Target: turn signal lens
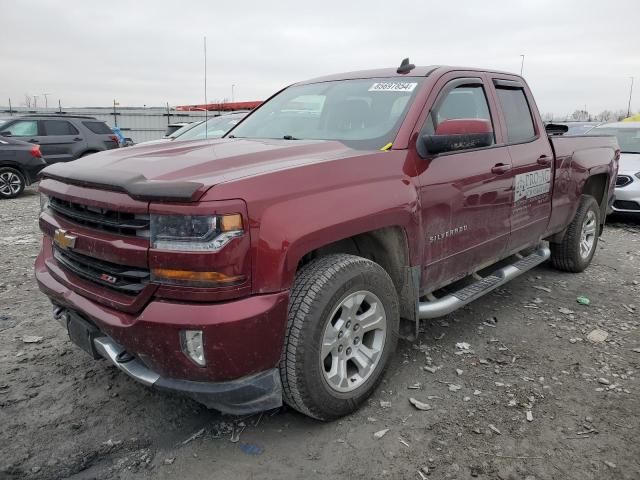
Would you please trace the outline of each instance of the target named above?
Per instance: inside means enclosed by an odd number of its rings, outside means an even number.
[[[243,275],[228,275],[218,272],[207,272],[180,270],[161,268],[153,268],[151,271],[151,277],[152,281],[181,285],[207,287],[213,287],[228,286],[241,283],[245,280]]]
[[[234,214],[230,215],[219,216],[221,227],[221,232],[242,231],[243,229],[242,218],[240,214]]]

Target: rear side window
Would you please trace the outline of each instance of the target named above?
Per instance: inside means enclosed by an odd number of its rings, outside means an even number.
[[[496,87],[497,94],[502,111],[505,118],[507,131],[507,139],[508,143],[520,143],[528,141],[535,137],[535,131],[531,112],[525,95],[523,90],[518,88],[502,88]]]
[[[48,136],[76,135],[80,134],[78,131],[70,122],[63,120],[43,120],[44,134]]]
[[[82,122],[82,124],[92,132],[96,134],[111,134],[113,133],[109,127],[103,122],[95,121],[94,122],[90,121]]]
[[[0,127],[1,132],[9,132],[13,136],[38,136],[38,129],[37,120],[20,120],[8,126]]]

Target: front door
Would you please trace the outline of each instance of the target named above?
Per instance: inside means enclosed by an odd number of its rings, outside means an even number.
[[[441,131],[446,131],[445,120],[463,120],[458,125],[467,123],[471,125],[486,124],[490,137],[479,149],[476,145],[466,149],[456,146],[451,150],[432,155],[426,149],[419,153],[423,159],[418,162],[418,175],[424,243],[422,291],[430,291],[467,275],[490,261],[500,259],[507,247],[510,229],[510,215],[513,179],[511,173],[511,162],[507,146],[501,145],[500,133],[495,131],[495,106],[488,101],[486,81],[482,78],[455,78],[445,77],[439,84],[440,90],[431,108],[420,133],[420,139],[425,135],[439,136]]]

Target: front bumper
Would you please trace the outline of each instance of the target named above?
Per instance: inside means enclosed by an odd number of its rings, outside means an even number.
[[[184,393],[209,407],[228,413],[241,414],[281,406],[281,390],[277,368],[283,343],[288,299],[288,292],[246,297],[239,300],[217,303],[182,303],[153,299],[137,313],[124,312],[93,301],[80,294],[76,284],[82,280],[58,271],[49,271],[45,256],[42,251],[35,263],[35,274],[39,287],[62,312],[75,312],[98,331],[91,341],[97,352],[136,380],[156,388]],[[192,362],[183,351],[180,342],[180,331],[189,329],[203,331],[206,366],[202,367]],[[117,357],[124,351],[127,362],[118,362]]]
[[[280,407],[282,403],[282,391],[278,369],[274,368],[246,377],[230,381],[211,383],[165,378],[147,367],[137,358],[127,356],[124,348],[109,337],[102,336],[94,339],[94,347],[100,355],[132,378],[147,386],[163,390],[180,393],[188,396],[210,408],[229,414],[242,415]]]
[[[619,172],[619,176],[624,176],[631,179],[631,182],[624,186],[615,188],[615,199],[612,208],[613,212],[622,213],[640,214],[640,180],[632,173]]]

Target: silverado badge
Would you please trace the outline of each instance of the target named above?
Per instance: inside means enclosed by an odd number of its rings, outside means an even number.
[[[60,248],[64,250],[67,250],[71,248],[75,247],[75,244],[77,237],[73,235],[68,234],[66,230],[60,229],[56,229],[53,238],[54,243]]]

